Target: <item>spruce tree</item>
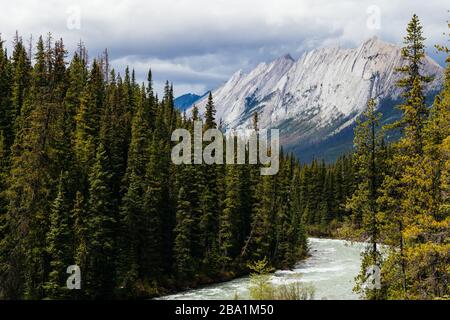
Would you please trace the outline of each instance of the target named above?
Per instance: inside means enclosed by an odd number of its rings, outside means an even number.
[[[12,89],[11,85],[12,81],[12,66],[8,58],[6,50],[3,46],[5,42],[0,38],[0,133],[2,134],[4,141],[1,152],[2,154],[2,162],[9,154],[9,148],[12,142],[13,136],[14,112],[11,107],[11,93]]]
[[[145,272],[139,268],[143,266],[142,259],[145,255],[146,239],[146,216],[143,199],[146,188],[146,168],[148,161],[148,156],[150,133],[150,120],[146,112],[146,104],[145,87],[140,90],[141,94],[132,123],[130,148],[128,152],[128,161],[126,175],[124,179],[124,196],[122,200],[121,211],[120,249],[119,260],[119,287],[131,288],[135,286],[136,282],[139,277],[144,278]]]
[[[213,93],[209,92],[207,106],[206,104],[205,119],[205,130],[213,128],[216,128],[217,126],[215,119],[215,114],[216,112],[213,99],[212,94]]]
[[[194,270],[193,260],[191,248],[192,248],[192,229],[194,220],[192,218],[192,205],[183,187],[181,187],[179,193],[178,200],[178,204],[176,216],[176,226],[174,232],[175,236],[174,245],[174,257],[175,269],[178,277],[184,280],[189,278]]]
[[[428,183],[429,179],[423,173],[428,171],[429,164],[424,154],[425,137],[424,130],[427,120],[428,110],[425,104],[423,85],[430,80],[422,74],[421,68],[424,51],[422,28],[416,14],[408,25],[405,45],[402,52],[407,64],[399,70],[404,73],[405,77],[399,81],[398,86],[404,89],[404,97],[405,101],[400,107],[404,113],[400,122],[403,129],[403,137],[393,145],[393,155],[388,164],[389,170],[383,184],[380,202],[386,226],[387,241],[397,246],[398,250],[393,250],[389,256],[383,268],[385,284],[388,289],[388,298],[414,298],[417,291],[416,286],[416,261],[410,258],[417,253],[416,249],[422,245],[423,240],[411,235],[411,227],[424,216],[424,212],[429,212],[432,197],[429,191]],[[417,230],[416,226],[412,230]]]
[[[80,191],[77,191],[76,194],[72,211],[71,212],[71,216],[73,224],[73,260],[80,268],[83,272],[81,279],[82,294],[78,295],[82,297],[86,297],[86,289],[85,271],[88,271],[87,259],[88,249],[88,213],[86,207],[86,203],[85,199]]]
[[[9,187],[6,196],[9,203],[8,211],[11,240],[21,243],[18,250],[8,258],[10,266],[15,265],[14,260],[20,260],[24,259],[26,267],[14,271],[23,280],[16,280],[21,282],[18,295],[30,298],[41,298],[45,295],[43,286],[47,279],[49,266],[45,250],[50,208],[55,190],[53,181],[57,181],[60,171],[58,160],[58,116],[61,112],[58,103],[61,81],[56,75],[56,70],[62,72],[60,68],[54,68],[51,41],[47,38],[47,48],[44,47],[44,40],[40,38],[37,45],[36,62],[33,69],[33,79],[29,94],[23,104],[13,149]]]
[[[449,163],[448,159],[448,144],[450,133],[450,106],[449,102],[450,92],[449,88],[450,60],[447,56],[447,67],[445,72],[444,85],[441,93],[437,96],[433,105],[430,110],[430,115],[424,126],[423,156],[418,159],[405,174],[406,178],[418,187],[408,191],[404,200],[406,206],[410,208],[404,232],[405,244],[405,259],[409,267],[407,271],[409,281],[408,298],[415,299],[423,299],[444,297],[449,294],[447,279],[449,275],[448,269],[449,259],[448,254],[450,246],[445,239],[444,234],[449,234],[450,210],[448,192]],[[440,47],[440,49],[448,54],[448,49]]]
[[[104,85],[102,75],[98,63],[94,60],[92,67],[86,79],[79,78],[79,75],[73,75],[73,84],[69,87],[68,94],[72,91],[70,99],[75,107],[76,112],[75,119],[75,125],[73,139],[74,150],[77,161],[83,174],[82,179],[87,180],[86,172],[88,168],[92,165],[95,157],[95,148],[99,140],[100,120],[104,95]],[[70,71],[70,75],[73,72],[78,74],[80,71],[84,71],[80,58],[74,57]],[[82,181],[82,185],[85,184],[86,181]]]
[[[160,154],[159,142],[155,136],[153,136],[148,150],[149,158],[146,169],[145,175],[146,183],[143,198],[143,202],[144,220],[142,226],[144,248],[141,255],[143,274],[150,279],[154,279],[161,273],[164,262],[168,264],[172,261],[164,261],[164,250],[170,250],[164,247],[164,236],[170,239],[173,230],[164,229],[163,220],[169,213],[164,202],[165,182],[164,173],[165,160]],[[169,234],[163,235],[163,230]]]
[[[12,59],[12,78],[11,101],[11,115],[10,120],[12,123],[14,130],[13,134],[11,137],[11,145],[17,132],[20,128],[17,122],[22,111],[23,105],[25,101],[25,98],[31,84],[31,62],[28,57],[28,54],[20,38],[16,35]]]
[[[97,149],[95,163],[91,169],[89,176],[89,192],[88,205],[89,211],[86,219],[87,239],[86,262],[86,287],[85,291],[90,298],[106,298],[111,297],[115,283],[114,279],[115,271],[115,232],[117,220],[114,207],[116,206],[111,187],[111,180],[112,176],[107,167],[108,161],[106,151],[101,143]]]
[[[238,165],[229,165],[227,169],[225,181],[225,190],[226,194],[224,202],[224,208],[219,218],[219,235],[218,233],[222,268],[224,269],[232,260],[235,256],[238,250],[237,246],[238,244],[237,239],[242,223],[242,207],[240,191],[241,192],[241,181],[240,171]]]
[[[50,261],[49,279],[44,286],[46,297],[54,299],[66,297],[65,287],[67,275],[65,271],[68,266],[72,264],[72,245],[71,247],[72,239],[69,222],[69,204],[67,200],[64,182],[66,174],[61,173],[58,186],[57,195],[52,205],[52,209],[50,215],[50,227],[47,236],[47,251]]]
[[[404,103],[399,106],[403,113],[401,120],[396,124],[404,127],[404,134],[411,142],[411,148],[414,148],[413,153],[422,154],[423,138],[423,128],[424,122],[428,114],[428,110],[425,103],[425,97],[423,91],[423,84],[431,81],[430,77],[425,76],[422,70],[423,60],[425,56],[425,50],[423,33],[421,24],[417,15],[414,14],[407,27],[407,34],[404,39],[404,46],[401,52],[402,57],[405,61],[405,64],[396,70],[404,76],[398,81],[397,86],[403,89]]]
[[[378,246],[380,239],[380,224],[378,216],[377,218],[378,210],[377,202],[379,195],[379,189],[382,181],[383,163],[382,143],[383,137],[378,123],[382,115],[375,112],[376,105],[375,99],[368,100],[367,109],[363,115],[363,120],[359,119],[355,131],[354,146],[355,144],[354,162],[357,169],[357,175],[356,179],[359,183],[358,188],[347,203],[347,207],[351,209],[356,217],[354,220],[358,228],[362,228],[365,236],[370,243],[370,247],[363,253],[362,260],[361,272],[358,277],[357,289],[361,291],[366,299],[377,299],[382,298],[378,289],[365,289],[360,285],[367,280],[366,277],[367,268],[373,266],[381,267],[381,255]]]

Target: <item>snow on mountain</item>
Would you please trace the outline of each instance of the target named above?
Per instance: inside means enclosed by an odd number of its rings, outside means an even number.
[[[385,101],[395,101],[399,100],[400,90],[394,85],[401,75],[395,72],[395,68],[403,64],[399,46],[382,41],[374,36],[356,48],[350,49],[331,48],[317,49],[305,53],[296,61],[287,54],[269,63],[261,63],[248,74],[238,71],[223,85],[212,91],[217,111],[216,118],[222,120],[226,129],[238,129],[250,127],[252,115],[257,110],[261,128],[279,128],[282,142],[287,149],[292,149],[299,153],[306,148],[318,150],[314,155],[319,156],[326,151],[320,149],[319,145],[328,139],[338,135],[353,125],[356,118],[364,111],[367,101],[372,97],[377,99],[381,107]],[[425,89],[431,96],[441,87],[443,76],[443,68],[427,56],[423,65],[423,73],[436,77]],[[207,98],[195,101],[202,115]]]
[[[295,62],[291,56],[287,55],[277,59],[269,64],[265,63],[261,63],[248,74],[244,74],[241,70],[237,72],[222,86],[212,92],[217,111],[216,115],[217,119],[221,119],[226,124],[227,128],[237,128],[239,124],[244,121],[241,117],[248,115],[248,105],[255,101],[261,101],[266,97],[271,95],[275,87],[286,72],[292,67]],[[196,102],[202,114],[208,97]]]

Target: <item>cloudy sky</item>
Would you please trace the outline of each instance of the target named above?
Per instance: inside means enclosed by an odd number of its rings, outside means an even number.
[[[71,53],[80,39],[87,45],[90,57],[95,57],[105,48],[109,49],[111,62],[116,69],[123,70],[127,64],[136,70],[137,78],[144,81],[148,68],[152,68],[158,91],[166,79],[173,81],[176,95],[188,92],[202,93],[217,86],[228,79],[231,74],[240,69],[247,71],[260,62],[268,61],[286,53],[296,58],[304,51],[314,48],[331,46],[354,47],[373,35],[377,35],[383,40],[400,44],[408,21],[413,13],[417,13],[421,19],[427,39],[428,53],[442,64],[444,59],[436,54],[432,45],[445,42],[446,21],[449,17],[450,5],[441,0],[275,0],[65,0],[0,0],[0,31],[2,38],[10,43],[16,30],[26,39],[50,32],[56,37],[63,37]]]

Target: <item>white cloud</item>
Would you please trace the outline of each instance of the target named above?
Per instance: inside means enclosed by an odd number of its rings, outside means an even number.
[[[119,68],[127,64],[136,69],[138,75],[145,75],[150,64],[154,70],[155,78],[173,80],[177,94],[183,92],[177,88],[192,88],[196,90],[205,90],[217,85],[238,69],[247,69],[263,60],[269,60],[279,55],[289,52],[297,56],[303,51],[314,47],[335,45],[354,46],[376,33],[384,40],[400,43],[407,23],[414,12],[422,19],[428,47],[445,41],[441,34],[446,30],[447,8],[442,0],[403,0],[399,1],[381,0],[276,0],[134,0],[40,0],[0,0],[0,31],[5,39],[11,40],[17,29],[26,39],[30,33],[35,36],[52,32],[55,37],[63,37],[68,48],[72,50],[80,39],[84,41],[93,57],[108,46],[112,58]],[[367,8],[372,5],[378,6],[380,10],[380,30],[367,29]],[[68,9],[75,6],[80,9],[80,29],[67,29],[67,21],[70,17]]]

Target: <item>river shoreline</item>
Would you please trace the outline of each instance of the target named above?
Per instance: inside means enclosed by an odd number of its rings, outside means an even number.
[[[352,290],[354,285],[354,277],[358,274],[360,266],[360,253],[365,248],[365,243],[353,242],[347,240],[320,238],[309,238],[310,252],[310,256],[299,262],[290,270],[277,270],[271,277],[271,282],[275,284],[287,284],[295,282],[299,282],[303,284],[312,285],[315,287],[315,299],[360,299]],[[190,299],[196,300],[223,299],[228,300],[237,298],[242,299],[248,298],[249,277],[244,275],[229,281],[200,286],[196,288],[156,298],[157,299],[177,300]]]

